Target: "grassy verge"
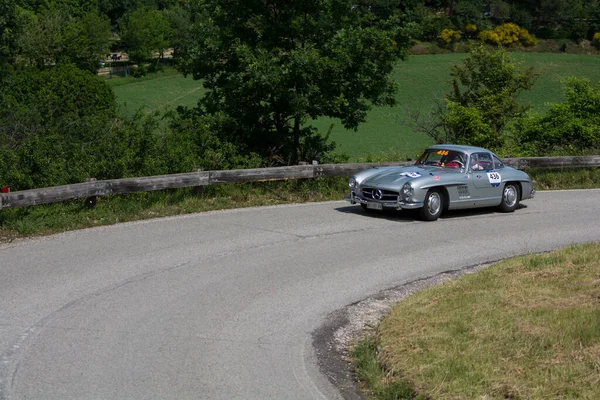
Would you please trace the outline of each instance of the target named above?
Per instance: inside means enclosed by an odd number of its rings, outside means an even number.
[[[65,231],[132,221],[214,210],[317,201],[340,200],[346,195],[347,178],[321,178],[323,179],[207,186],[202,194],[195,193],[192,188],[100,197],[94,209],[85,208],[84,200],[4,210],[0,211],[0,243],[24,237],[46,235]]]
[[[525,170],[530,176],[533,181],[536,190],[549,190],[572,189],[583,189],[600,188],[600,168],[553,168],[551,169],[533,169]]]
[[[507,260],[482,271],[416,294],[398,304],[379,326],[376,337],[368,338],[354,350],[359,375],[376,398],[387,399],[415,398],[415,392],[426,398],[472,399],[477,398],[573,398],[600,399],[600,243],[571,247],[550,253]]]

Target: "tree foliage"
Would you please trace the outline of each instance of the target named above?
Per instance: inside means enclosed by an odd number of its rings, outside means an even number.
[[[563,90],[566,98],[565,102],[551,105],[547,112],[541,115],[534,115],[523,118],[514,130],[515,146],[519,151],[527,155],[554,154],[571,154],[576,155],[591,151],[595,154],[600,148],[600,83],[594,86],[589,80],[570,77],[563,80]]]
[[[116,109],[116,101],[110,88],[100,79],[71,65],[60,65],[52,69],[38,70],[31,69],[17,70],[7,79],[0,91],[0,147],[6,156],[0,169],[3,183],[10,184],[16,188],[28,188],[43,185],[54,185],[81,181],[86,178],[84,168],[83,154],[102,138],[103,131],[115,115]],[[16,158],[16,162],[6,162]]]
[[[131,59],[135,62],[139,64],[146,60],[151,59],[154,53],[162,57],[165,48],[169,47],[173,31],[168,17],[166,13],[162,11],[154,9],[141,8],[135,10],[127,17],[122,27],[122,41]]]
[[[188,37],[182,48],[180,70],[202,80],[209,91],[200,104],[202,111],[209,114],[223,113],[231,119],[231,141],[242,143],[251,151],[277,154],[283,163],[295,163],[298,159],[303,139],[315,135],[314,130],[305,124],[322,115],[340,119],[346,128],[355,128],[364,120],[370,105],[394,105],[394,83],[388,78],[397,60],[404,57],[410,34],[395,14],[383,19],[369,9],[368,5],[346,0],[309,0],[297,2],[250,0],[207,0],[196,3],[193,13],[193,24]]]
[[[511,61],[509,53],[502,49],[490,51],[481,46],[473,49],[460,65],[453,66],[451,71],[452,81],[452,88],[445,98],[445,104],[439,104],[430,116],[424,117],[413,112],[413,123],[415,130],[429,134],[437,143],[446,142],[496,148],[503,146],[506,140],[508,124],[525,115],[530,106],[518,104],[517,97],[523,91],[531,88],[537,75],[531,67],[523,69]]]
[[[14,63],[14,60],[18,50],[18,39],[20,35],[22,27],[22,23],[19,12],[18,4],[16,0],[4,0],[0,2],[0,82],[2,81],[2,77],[6,74],[7,68]]]
[[[68,7],[54,7],[37,14],[30,12],[24,12],[22,18],[25,22],[23,32],[19,40],[21,64],[39,69],[50,68],[59,63],[66,62],[74,63],[81,69],[96,72],[99,67],[99,61],[104,58],[109,49],[112,36],[109,19],[94,12],[88,12],[76,17],[69,14]]]

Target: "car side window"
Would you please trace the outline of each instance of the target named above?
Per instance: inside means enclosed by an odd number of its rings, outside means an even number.
[[[476,153],[471,155],[470,168],[474,171],[481,171],[492,170],[494,167],[493,161],[489,153]]]
[[[493,156],[494,163],[495,167],[495,169],[500,169],[504,167],[504,165],[502,161],[496,156]]]

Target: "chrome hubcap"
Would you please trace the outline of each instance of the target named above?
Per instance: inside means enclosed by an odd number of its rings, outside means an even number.
[[[517,198],[516,191],[515,187],[511,186],[507,186],[504,190],[504,200],[506,205],[510,207],[514,206],[516,202]]]
[[[440,211],[441,205],[441,200],[440,195],[436,192],[434,192],[429,195],[427,207],[428,207],[428,210],[431,215],[435,215]]]

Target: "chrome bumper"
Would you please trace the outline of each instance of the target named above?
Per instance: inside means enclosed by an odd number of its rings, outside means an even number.
[[[405,209],[415,209],[423,207],[423,202],[409,203],[401,201],[397,201],[395,202],[376,202],[382,205],[382,207],[389,208],[393,208],[398,210]],[[355,195],[353,191],[351,194],[344,199],[352,204],[366,204],[370,202],[361,198]]]

